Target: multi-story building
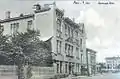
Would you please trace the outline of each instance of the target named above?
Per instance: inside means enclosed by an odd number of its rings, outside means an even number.
[[[109,71],[119,70],[120,66],[120,57],[108,57],[104,58],[106,59],[106,69],[111,70]]]
[[[86,35],[85,30],[84,23],[80,23],[78,24],[76,23],[72,20],[67,17],[64,17],[64,11],[60,10],[57,8],[56,8],[55,4],[47,4],[42,7],[38,4],[34,5],[35,8],[32,14],[28,14],[28,15],[21,14],[20,16],[16,17],[10,17],[10,12],[7,12],[6,15],[6,19],[0,21],[1,26],[5,27],[4,28],[3,34],[10,34],[12,35],[17,33],[18,32],[25,32],[27,28],[28,29],[36,29],[40,30],[41,36],[40,38],[43,39],[43,38],[48,40],[50,39],[52,52],[53,56],[53,60],[54,60],[53,66],[55,67],[56,73],[64,73],[68,74],[70,73],[72,74],[73,72],[80,73],[81,71],[81,66],[86,65],[86,63],[84,63],[86,60]],[[53,7],[48,7],[48,5],[53,5]]]
[[[87,57],[86,55],[87,59],[87,63],[88,75],[91,75],[96,73],[96,54],[97,52],[92,49],[87,48],[86,51],[86,53]]]

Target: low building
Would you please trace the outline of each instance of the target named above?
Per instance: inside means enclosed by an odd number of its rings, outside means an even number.
[[[100,62],[101,63],[97,63],[96,68],[97,73],[107,72],[106,67],[106,63]]]
[[[86,55],[87,61],[87,63],[88,75],[92,75],[96,73],[96,54],[97,52],[92,49],[87,48],[86,51],[86,53],[87,57]]]
[[[120,69],[120,57],[107,57],[105,58],[106,62],[106,69],[110,71],[116,71],[120,70],[119,67]]]

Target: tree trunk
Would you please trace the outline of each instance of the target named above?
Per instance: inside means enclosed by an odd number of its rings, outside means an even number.
[[[32,76],[32,68],[30,64],[29,64],[27,68],[27,72],[26,76],[27,74],[27,79],[30,79]]]
[[[18,65],[18,79],[25,79],[24,74],[24,66],[22,65]]]

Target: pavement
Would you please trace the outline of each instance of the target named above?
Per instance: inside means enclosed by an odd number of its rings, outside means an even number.
[[[104,73],[102,74],[98,74],[90,76],[83,76],[71,77],[70,76],[66,78],[60,78],[63,79],[120,79],[120,73]]]

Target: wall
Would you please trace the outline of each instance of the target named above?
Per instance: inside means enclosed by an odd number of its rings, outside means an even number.
[[[4,29],[3,33],[4,35],[9,34],[11,34],[11,24],[15,23],[19,23],[18,33],[19,32],[25,32],[27,28],[27,21],[32,20],[34,19],[32,18],[26,18],[28,19],[24,19],[13,21],[2,23],[0,24],[4,26]],[[34,23],[33,26],[31,27],[34,27]]]
[[[39,29],[41,34],[41,38],[45,38],[53,36],[53,17],[54,19],[53,13],[53,9],[50,10],[45,12],[35,13],[35,21],[34,21],[36,29]]]
[[[54,76],[55,75],[55,71],[53,67],[42,67],[36,66],[32,66],[32,73],[33,77],[32,75],[31,79],[41,79],[50,78]],[[17,79],[18,75],[17,77],[17,73],[16,68],[18,67],[11,65],[0,65],[0,79]],[[25,73],[26,73],[27,67],[26,65],[24,68],[25,69]]]

